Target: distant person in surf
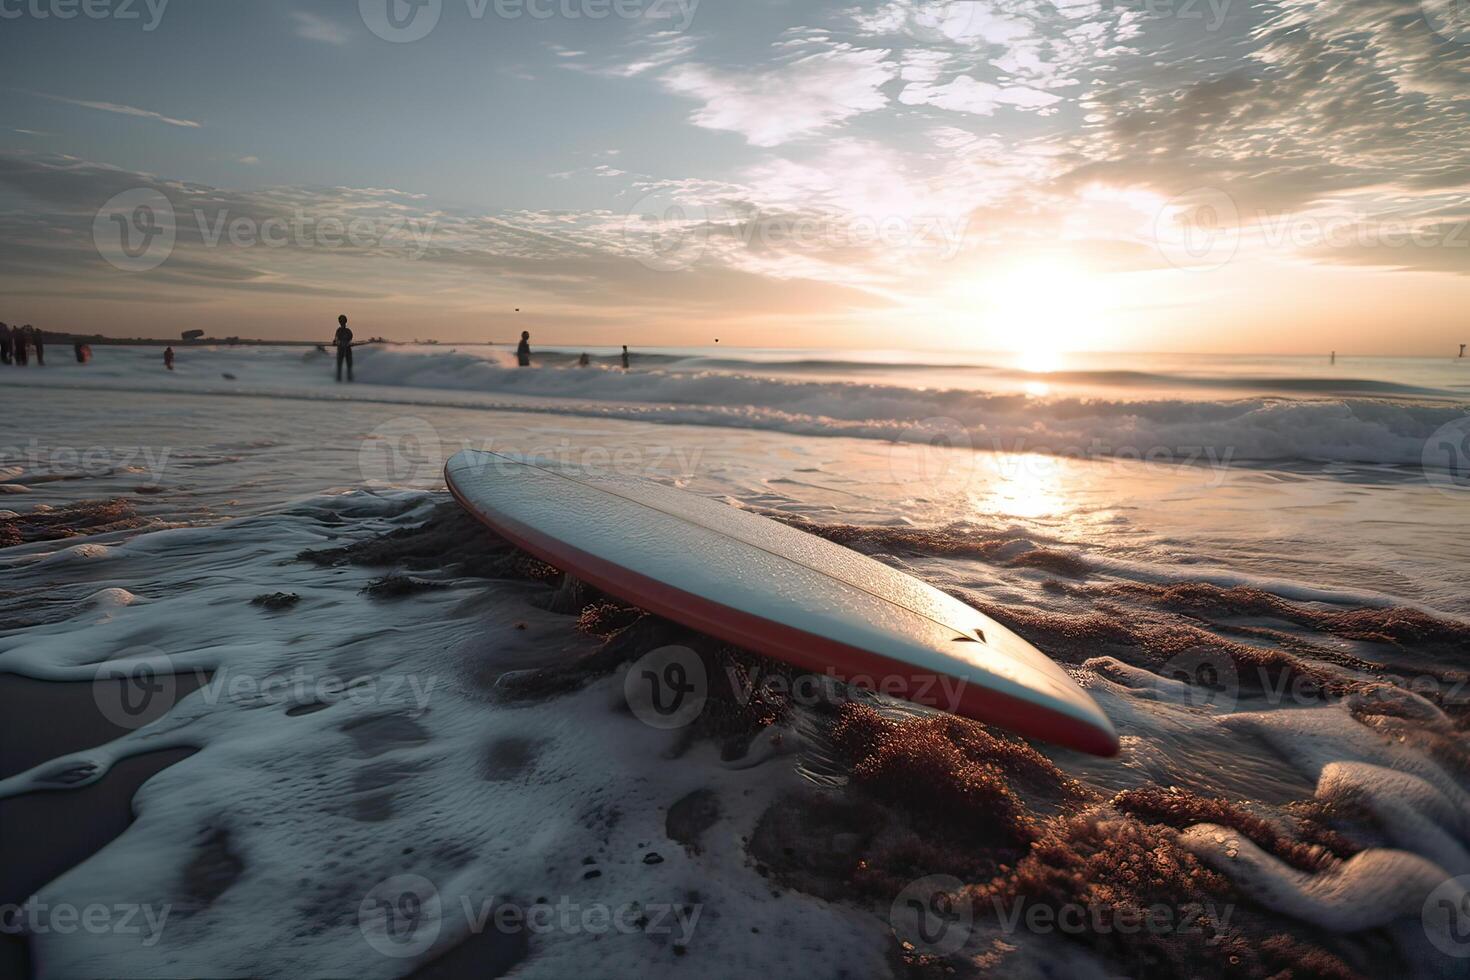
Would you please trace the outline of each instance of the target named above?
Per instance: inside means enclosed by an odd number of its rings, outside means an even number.
[[[27,324],[25,328],[29,335],[35,351],[37,366],[44,366],[44,341],[42,331]]]
[[[529,331],[523,331],[521,337],[516,354],[519,367],[530,367],[532,354],[530,344],[530,335]]]
[[[167,370],[174,371],[175,352],[172,346],[167,346],[163,354],[163,361]]]
[[[4,323],[0,321],[0,363],[9,364],[12,362],[12,354],[13,342],[10,328]]]
[[[590,355],[583,351],[578,360],[578,366],[583,368],[588,367],[591,365]]]
[[[1466,354],[1467,345],[1462,343],[1459,347],[1459,358],[1463,359]]]
[[[13,355],[13,363],[17,366],[28,366],[29,339],[25,327],[15,327],[12,335]]]
[[[628,345],[623,345],[621,355],[621,366],[624,371],[630,370],[630,355]]]
[[[340,315],[338,319],[339,326],[334,337],[333,343],[336,348],[337,357],[336,362],[336,381],[340,383],[343,379],[343,368],[345,363],[348,383],[353,382],[353,369],[352,350],[353,332],[347,327],[348,319],[345,315]]]

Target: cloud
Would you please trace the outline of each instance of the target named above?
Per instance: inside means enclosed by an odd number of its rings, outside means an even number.
[[[1167,196],[1201,185],[1228,192],[1247,215],[1305,208],[1337,196],[1362,191],[1389,198],[1410,189],[1464,185],[1464,162],[1470,155],[1470,46],[1452,44],[1433,32],[1417,0],[1346,0],[1324,5],[1286,0],[1235,44],[1244,58],[1185,61],[1193,77],[1176,69],[1134,67],[1091,89],[1081,104],[1087,115],[1086,138],[1075,143],[1078,165],[1069,181],[1079,185],[1098,179],[1156,189]],[[1168,65],[1181,55],[1160,34],[1157,64]]]
[[[131,106],[109,102],[82,100],[46,93],[37,92],[37,95],[58,102],[89,109],[153,120],[181,128],[201,128],[202,124],[196,121],[170,117],[160,113]]]
[[[336,46],[346,45],[351,39],[350,33],[336,21],[305,11],[292,11],[291,15],[297,36],[304,39]]]
[[[1001,104],[1021,109],[1042,109],[1061,101],[1061,97],[1024,86],[1001,86],[979,81],[967,75],[962,75],[945,85],[918,83],[907,85],[898,98],[906,105],[931,105],[939,108],[980,115],[991,115]]]
[[[706,257],[676,275],[645,265],[648,237],[620,211],[522,211],[485,215],[444,213],[413,196],[388,189],[278,187],[242,190],[175,181],[65,157],[0,153],[0,290],[80,300],[127,299],[151,306],[162,289],[169,304],[215,301],[237,302],[242,290],[265,297],[369,295],[373,298],[410,297],[427,312],[475,307],[497,290],[583,320],[618,314],[683,321],[764,314],[812,315],[888,305],[888,300],[858,285],[803,274],[788,265],[771,272],[753,252],[723,225],[713,230]],[[177,242],[165,264],[143,275],[123,273],[105,263],[93,242],[94,220],[100,207],[121,190],[155,189],[171,201]],[[403,225],[408,229],[397,237],[354,245],[343,233],[361,219],[374,228]],[[244,246],[231,240],[231,228],[240,218],[262,230],[271,222],[282,244],[270,245],[265,231]],[[734,193],[728,185],[688,185],[680,190],[705,196]],[[329,222],[337,226],[330,245],[312,237]],[[413,249],[415,230],[428,232],[425,249]],[[657,295],[657,309],[648,308],[648,297]],[[303,222],[305,240],[294,229]]]
[[[666,71],[660,78],[668,91],[704,102],[690,120],[702,128],[740,133],[753,146],[773,147],[832,126],[857,115],[883,108],[889,101],[879,88],[896,76],[897,68],[888,58],[888,50],[859,48],[839,44],[765,70],[728,71],[698,63],[681,64]]]
[[[261,161],[259,157],[254,155],[247,155],[239,158],[237,162],[246,165],[258,165]]]

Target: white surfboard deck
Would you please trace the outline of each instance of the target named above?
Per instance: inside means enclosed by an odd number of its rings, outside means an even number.
[[[651,481],[505,454],[469,450],[450,458],[444,473],[451,492],[468,511],[508,540],[553,566],[639,607],[730,642],[807,669],[1093,754],[1115,755],[1119,743],[1111,724],[1091,697],[1062,669],[1032,645],[991,618],[911,576],[827,540],[713,500]]]

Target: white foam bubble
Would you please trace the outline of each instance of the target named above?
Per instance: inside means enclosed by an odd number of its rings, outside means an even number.
[[[1298,871],[1270,855],[1235,830],[1211,824],[1199,824],[1181,834],[1181,843],[1204,861],[1231,878],[1250,897],[1271,910],[1334,932],[1353,932],[1382,927],[1403,918],[1418,917],[1429,894],[1449,877],[1445,870],[1415,854],[1385,849],[1372,849],[1361,852],[1336,867],[1314,874]]]
[[[1454,875],[1470,874],[1470,856],[1462,842],[1470,838],[1470,816],[1444,793],[1417,776],[1374,765],[1350,762],[1329,764],[1323,770],[1315,795],[1324,802],[1356,804],[1366,809],[1379,821],[1389,840],[1396,848],[1418,854]]]

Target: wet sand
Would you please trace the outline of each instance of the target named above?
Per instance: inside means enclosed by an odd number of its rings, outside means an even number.
[[[122,834],[133,821],[131,803],[136,790],[154,774],[193,754],[191,749],[169,749],[121,760],[99,783],[74,791],[31,794],[0,800],[0,906],[22,903],[45,885]],[[62,755],[100,745],[125,733],[126,729],[108,720],[99,709],[93,683],[53,683],[0,674],[0,779]],[[26,939],[7,932],[0,934],[0,977],[25,977],[33,974]],[[179,677],[180,695],[199,685],[195,678]]]

